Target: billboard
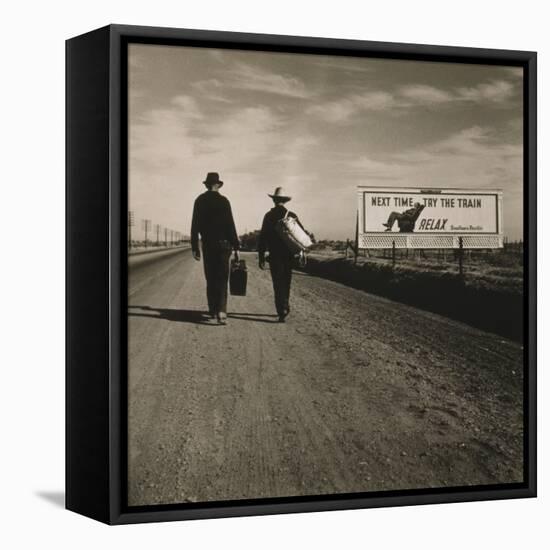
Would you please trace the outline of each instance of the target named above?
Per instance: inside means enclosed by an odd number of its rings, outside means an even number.
[[[502,192],[497,190],[448,189],[367,187],[362,185],[358,190],[358,243],[360,248],[383,248],[395,246],[399,248],[459,248],[461,241],[464,248],[497,248],[502,246]]]

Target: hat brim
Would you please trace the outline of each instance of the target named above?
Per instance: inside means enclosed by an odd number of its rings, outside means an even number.
[[[217,184],[221,186],[225,183],[224,182],[220,180],[216,181],[206,181],[206,180],[202,182],[204,183],[202,184],[206,185],[210,185]]]
[[[285,202],[290,201],[292,197],[288,196],[273,195],[269,194],[268,195],[269,197],[273,199],[278,199]]]

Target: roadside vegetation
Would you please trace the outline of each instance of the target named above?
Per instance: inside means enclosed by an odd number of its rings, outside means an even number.
[[[414,251],[397,251],[394,265],[390,251],[381,251],[358,256],[356,260],[352,254],[326,250],[312,252],[304,269],[309,273],[331,279],[350,286],[457,319],[472,325],[522,342],[523,334],[523,255],[520,250],[504,249],[492,251],[466,251],[463,262],[463,274],[459,274],[458,263],[453,251],[432,251],[428,252]]]

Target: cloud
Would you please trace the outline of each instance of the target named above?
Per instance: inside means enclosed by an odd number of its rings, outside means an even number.
[[[353,96],[353,102],[363,110],[372,110],[376,111],[383,110],[393,107],[395,104],[395,98],[390,93],[379,91],[375,91]]]
[[[301,80],[296,77],[288,75],[284,75],[269,71],[244,63],[239,63],[231,69],[231,75],[227,81],[226,85],[244,90],[261,92],[303,99],[311,97],[312,93]]]
[[[212,121],[208,127],[202,128],[205,134],[204,141],[208,148],[207,152],[214,162],[218,161],[229,167],[241,168],[253,159],[257,160],[268,155],[276,145],[283,120],[269,108],[264,106],[235,109],[230,115]]]
[[[219,79],[213,78],[212,79],[202,80],[192,83],[191,85],[194,91],[203,99],[224,103],[233,103],[227,96],[223,94],[223,83]]]
[[[388,92],[376,92],[369,92],[362,94],[354,94],[339,100],[331,101],[311,106],[306,109],[306,114],[318,117],[323,120],[336,123],[348,121],[357,112],[380,111],[388,109],[395,106],[395,98]]]
[[[514,77],[517,79],[523,78],[523,67],[502,67],[502,69],[505,73],[506,75],[510,77]]]
[[[491,104],[497,106],[503,106],[517,94],[517,84],[504,80],[492,80],[473,87],[461,87],[449,90],[422,84],[411,84],[400,87],[392,92],[378,91],[373,91],[362,94],[352,94],[339,99],[316,104],[306,110],[307,114],[318,117],[322,120],[334,123],[346,122],[356,115],[371,111],[384,111],[388,110],[401,111],[409,110],[416,107],[435,106],[454,106],[466,103]]]
[[[401,100],[400,107],[424,104],[445,103],[453,100],[454,98],[452,93],[432,86],[418,84],[401,87],[398,94]],[[407,99],[410,103],[407,105]]]
[[[335,70],[353,74],[373,73],[374,69],[373,67],[362,64],[357,64],[357,60],[351,62],[347,62],[345,57],[322,57],[315,61],[310,64],[325,70]]]
[[[281,121],[280,117],[267,107],[256,107],[234,108],[219,116],[206,116],[200,108],[196,100],[188,96],[175,96],[165,108],[152,110],[131,126],[130,143],[130,153],[132,160],[152,173],[160,166],[164,172],[170,166],[181,166],[182,171],[187,171],[187,163],[192,161],[194,165],[221,164],[226,167],[236,167],[247,162],[251,158],[264,157],[274,147]]]
[[[420,185],[423,181],[425,185],[448,186],[449,180],[456,186],[466,185],[471,187],[498,186],[504,173],[509,175],[504,179],[509,182],[522,180],[522,168],[523,148],[521,144],[502,143],[495,140],[495,135],[487,129],[475,126],[452,134],[443,139],[424,146],[376,157],[364,155],[349,162],[349,168],[356,176],[360,174],[367,178],[381,177],[395,180],[404,185]],[[498,179],[494,178],[498,173]]]
[[[202,113],[199,108],[198,104],[195,98],[187,95],[178,95],[171,100],[171,104],[178,108],[182,116],[188,120],[200,120],[204,118]]]
[[[509,81],[501,80],[494,80],[487,83],[482,83],[475,87],[466,88],[466,87],[459,88],[457,92],[457,99],[461,100],[477,102],[493,102],[502,103],[510,99],[515,94],[515,85]]]
[[[309,115],[319,118],[328,122],[337,123],[346,121],[350,118],[352,114],[358,111],[358,106],[354,103],[352,98],[344,98],[346,99],[332,101],[308,107],[305,112]]]

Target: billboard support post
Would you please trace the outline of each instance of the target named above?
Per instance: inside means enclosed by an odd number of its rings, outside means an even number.
[[[356,265],[359,252],[359,214],[357,211],[356,220],[355,243],[354,244],[354,265]]]
[[[392,243],[392,268],[395,268],[396,252],[395,240],[393,240]]]
[[[463,275],[463,259],[464,253],[463,242],[463,238],[459,236],[458,263],[459,261],[459,273],[462,278]]]

